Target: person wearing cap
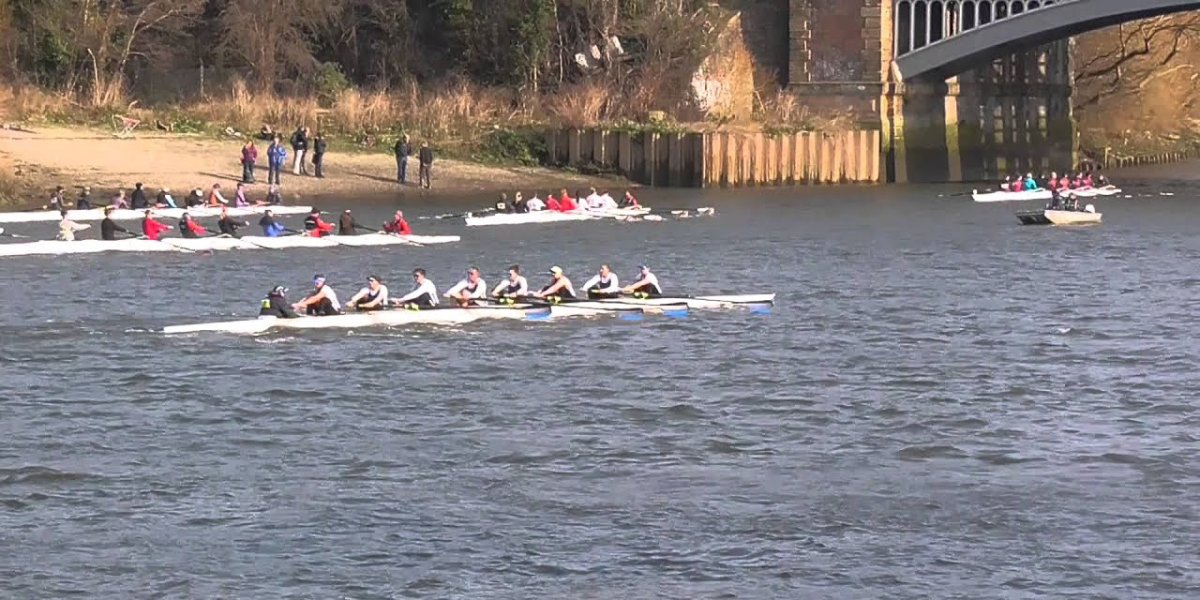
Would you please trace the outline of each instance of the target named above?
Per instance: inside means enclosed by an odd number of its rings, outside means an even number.
[[[177,208],[175,201],[171,195],[169,188],[165,187],[160,190],[156,197],[155,204],[155,208]]]
[[[170,227],[153,219],[151,210],[148,209],[144,211],[144,217],[142,221],[142,231],[147,240],[158,241],[160,236],[170,230]]]
[[[583,286],[581,291],[585,292],[589,298],[615,298],[619,296],[621,291],[618,278],[616,274],[612,273],[608,265],[604,264],[599,269],[598,274],[589,279]]]
[[[562,268],[558,266],[554,266],[548,271],[552,278],[551,282],[539,292],[532,294],[536,297],[542,299],[549,299],[553,301],[559,301],[563,299],[572,299],[576,298],[575,292],[571,281],[566,277]]]
[[[645,264],[639,267],[639,279],[631,285],[624,287],[621,291],[624,293],[643,298],[652,297],[658,297],[662,295],[662,291],[657,278]]]
[[[368,229],[357,223],[350,209],[345,209],[339,219],[338,230],[338,235],[357,235],[359,229]]]
[[[185,208],[191,208],[205,205],[202,191],[198,188],[194,188],[185,199]]]
[[[320,216],[320,211],[314,207],[308,217],[306,217],[304,224],[306,234],[312,237],[322,237],[332,234],[334,228],[333,224],[324,222]]]
[[[392,301],[394,305],[410,309],[431,308],[438,306],[438,296],[436,287],[432,281],[427,278],[424,268],[417,268],[412,273],[415,285],[412,291],[398,299]]]
[[[273,211],[269,209],[265,209],[262,217],[257,224],[263,229],[263,235],[266,237],[280,237],[284,235],[286,231],[286,227],[281,223],[275,221]]]
[[[362,311],[379,310],[387,307],[389,294],[387,287],[381,283],[380,279],[375,275],[370,275],[367,279],[367,286],[363,288],[348,301],[347,306]]]
[[[398,235],[412,235],[411,229],[402,212],[402,211],[397,210],[392,221],[383,225],[383,230],[387,233]]]
[[[111,214],[114,209],[111,207],[106,207],[104,213],[104,217],[100,224],[101,238],[107,241],[116,241],[116,232],[121,232],[127,234],[131,233],[122,226],[118,224],[111,218]]]
[[[222,206],[218,223],[219,230],[221,234],[236,238],[240,237],[237,231],[239,228],[248,226],[248,222],[235,220],[228,213],[227,207]]]
[[[204,227],[194,220],[189,213],[184,211],[178,223],[178,229],[182,237],[186,239],[195,239],[205,236],[207,233]]]
[[[91,225],[76,223],[70,219],[66,210],[60,211],[61,219],[59,225],[59,232],[56,238],[61,241],[75,241],[75,232],[83,231],[90,228]]]
[[[471,266],[466,273],[466,277],[445,293],[445,297],[454,299],[461,306],[478,305],[478,301],[486,299],[488,290],[485,282],[481,277],[479,269]]]
[[[142,182],[137,182],[130,198],[130,208],[136,210],[143,210],[149,208],[149,203]]]
[[[282,286],[277,286],[270,291],[267,297],[262,300],[259,316],[262,317],[268,316],[282,318],[298,318],[299,316],[285,298],[286,288]]]
[[[336,293],[331,287],[326,285],[326,278],[322,275],[314,275],[313,281],[314,289],[308,296],[293,304],[292,308],[298,311],[304,309],[307,315],[324,316],[329,316],[341,314],[341,307]]]
[[[91,203],[91,190],[90,186],[84,186],[81,191],[79,196],[77,199],[75,208],[78,210],[89,210],[92,208]]]
[[[500,282],[492,292],[492,296],[499,299],[514,299],[523,297],[529,295],[527,279],[521,275],[519,265],[511,265],[508,269],[508,278]]]

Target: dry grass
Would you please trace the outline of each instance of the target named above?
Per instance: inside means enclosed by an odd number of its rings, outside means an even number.
[[[608,99],[611,93],[607,88],[592,83],[579,85],[559,91],[546,101],[546,109],[552,121],[560,125],[579,128],[597,125],[608,116]]]

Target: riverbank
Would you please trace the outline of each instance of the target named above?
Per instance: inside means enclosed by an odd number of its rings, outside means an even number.
[[[93,188],[93,196],[103,199],[116,190],[141,182],[153,191],[166,186],[178,196],[195,186],[207,190],[216,182],[231,190],[240,178],[240,150],[245,138],[217,139],[206,135],[157,132],[139,133],[125,140],[99,129],[47,126],[0,130],[0,169],[3,173],[0,202],[13,207],[39,206],[57,184],[67,188],[69,196],[85,185]],[[485,165],[466,161],[435,158],[431,190],[416,187],[417,170],[415,157],[409,161],[409,185],[397,184],[395,158],[388,153],[331,151],[325,158],[325,178],[291,175],[291,150],[282,185],[286,197],[326,195],[376,195],[394,193],[408,197],[436,199],[516,190],[543,195],[560,187],[607,186],[616,189],[628,185],[624,180],[595,178],[538,167]],[[258,185],[252,186],[251,197],[264,195],[266,178],[265,157],[266,142],[258,142],[260,156],[257,173]]]

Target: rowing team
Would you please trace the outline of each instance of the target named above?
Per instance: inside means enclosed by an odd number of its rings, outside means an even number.
[[[550,280],[540,291],[531,292],[518,264],[508,268],[508,276],[490,292],[477,267],[467,269],[466,276],[442,296],[460,307],[474,306],[495,302],[535,301],[555,303],[578,298],[573,284],[560,267],[554,266],[549,270]],[[372,311],[395,307],[415,310],[439,306],[438,288],[421,267],[412,272],[415,287],[400,298],[390,298],[388,289],[377,275],[368,276],[366,285],[347,301],[346,308],[364,311]],[[262,302],[260,316],[295,318],[300,310],[309,315],[325,316],[341,314],[343,310],[335,290],[327,284],[323,274],[313,277],[313,290],[298,302],[290,303],[285,300],[286,287],[276,285]],[[589,298],[602,299],[619,297],[624,294],[639,297],[657,297],[662,295],[662,290],[654,273],[645,265],[640,266],[637,282],[621,288],[617,277],[607,265],[602,265],[597,274],[584,283],[580,291]]]
[[[518,191],[512,201],[508,200],[507,195],[502,193],[494,208],[495,212],[512,213],[526,213],[546,210],[551,211],[569,212],[581,209],[590,210],[612,210],[620,208],[639,208],[641,203],[627,190],[619,204],[607,191],[598,194],[596,188],[592,187],[587,195],[578,190],[573,200],[566,189],[562,189],[559,198],[550,193],[544,202],[536,196],[527,200]]]
[[[1035,179],[1034,175],[1030,172],[1023,178],[1018,174],[1014,176],[1008,176],[999,186],[1001,191],[1017,192],[1024,191],[1035,191],[1041,189],[1062,192],[1108,186],[1109,182],[1104,175],[1098,174],[1094,182],[1092,172],[1080,172],[1073,176],[1069,173],[1064,173],[1061,177],[1054,171],[1048,177],[1043,173],[1041,177]]]
[[[147,197],[143,184],[138,182],[131,196],[127,196],[124,189],[119,190],[107,206],[93,206],[90,187],[84,186],[74,206],[78,210],[89,210],[93,208],[107,208],[140,210],[153,207],[161,209],[180,208],[171,194],[169,188],[163,187],[152,202]],[[245,184],[238,182],[232,202],[222,195],[219,182],[213,185],[207,196],[197,187],[185,198],[183,207],[188,208],[206,206],[215,208],[227,205],[238,207],[277,205],[283,203],[279,184],[271,184],[268,189],[265,200],[252,202],[246,196]],[[41,208],[63,211],[68,209],[64,186],[57,186],[48,203]]]
[[[109,207],[104,210],[105,218],[100,222],[101,240],[116,241],[118,232],[130,237],[139,237],[156,242],[164,234],[170,231],[171,227],[154,219],[151,210],[146,210],[141,225],[141,235],[131,232],[111,218],[113,208]],[[334,225],[321,220],[320,211],[314,208],[306,219],[303,232],[290,230],[276,220],[272,211],[267,208],[258,223],[266,237],[279,237],[290,234],[298,234],[321,238],[334,232]],[[176,225],[182,239],[195,239],[208,236],[208,231],[185,211]],[[219,234],[236,238],[240,236],[238,229],[249,226],[248,222],[235,219],[229,215],[226,207],[222,207],[218,222]],[[90,225],[76,223],[69,218],[67,211],[61,211],[62,218],[57,239],[63,241],[74,241],[76,232],[89,229]],[[339,219],[338,235],[355,235],[358,230],[380,231],[359,225],[348,208]],[[392,221],[382,224],[383,232],[399,235],[411,235],[412,231],[402,212],[397,210]]]

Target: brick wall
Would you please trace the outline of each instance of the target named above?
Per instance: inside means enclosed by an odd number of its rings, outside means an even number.
[[[775,84],[786,85],[788,81],[789,44],[788,17],[790,0],[720,0],[719,4],[725,9],[742,13],[742,34],[761,74],[773,74]]]
[[[789,59],[789,83],[796,84],[830,82],[878,82],[883,80],[884,54],[882,44],[890,39],[890,33],[883,30],[891,27],[890,13],[880,4],[889,0],[790,0],[789,33],[791,39]]]

